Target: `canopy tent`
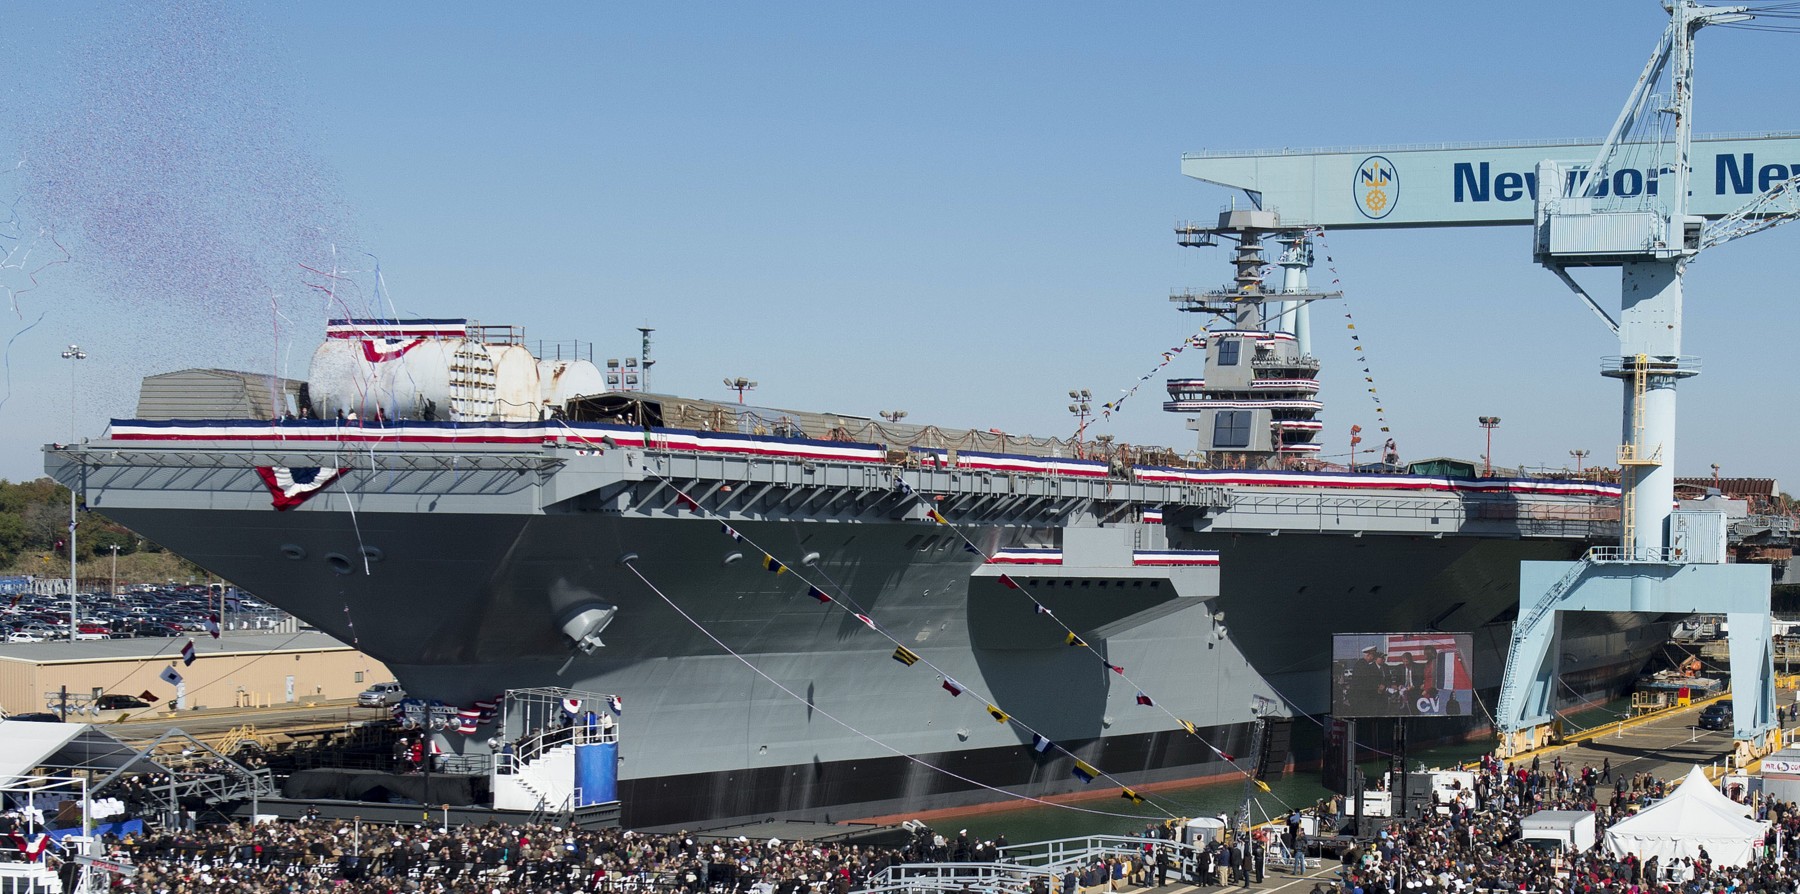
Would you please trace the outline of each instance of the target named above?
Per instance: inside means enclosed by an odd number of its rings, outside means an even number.
[[[1732,801],[1715,788],[1697,766],[1670,795],[1631,818],[1615,824],[1605,834],[1605,850],[1616,855],[1635,854],[1641,859],[1656,857],[1664,864],[1681,857],[1696,858],[1703,847],[1715,865],[1738,866],[1755,862],[1757,848],[1766,833],[1769,824],[1749,818],[1750,808]]]
[[[69,770],[114,771],[135,763],[142,768],[136,772],[167,772],[166,768],[152,761],[142,759],[141,751],[126,744],[105,730],[89,724],[36,722],[17,720],[0,720],[0,781],[27,776],[40,769],[56,772]]]

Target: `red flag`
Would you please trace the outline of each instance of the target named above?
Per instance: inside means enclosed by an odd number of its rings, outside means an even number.
[[[696,512],[700,510],[700,505],[696,500],[684,493],[677,491],[676,494],[678,502],[681,506]]]
[[[1013,579],[1009,575],[1001,574],[998,579],[1001,584],[1006,587],[1013,590],[1017,590],[1021,589],[1019,584]]]

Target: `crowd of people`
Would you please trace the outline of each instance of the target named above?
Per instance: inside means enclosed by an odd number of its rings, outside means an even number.
[[[1416,818],[1385,824],[1374,840],[1344,851],[1336,894],[1441,894],[1477,890],[1564,894],[1711,894],[1716,893],[1790,894],[1800,889],[1800,875],[1793,860],[1781,859],[1800,843],[1800,815],[1793,804],[1750,795],[1745,802],[1754,816],[1772,824],[1753,864],[1721,867],[1701,847],[1695,856],[1665,861],[1609,853],[1603,846],[1574,853],[1533,847],[1520,841],[1522,818],[1547,809],[1593,811],[1599,834],[1669,793],[1675,783],[1642,773],[1613,775],[1610,765],[1573,767],[1557,759],[1514,767],[1488,757],[1480,762],[1472,798],[1433,796],[1434,803]],[[1319,884],[1314,892],[1330,894],[1330,885]]]
[[[383,825],[320,819],[316,812],[290,822],[167,825],[149,832],[103,839],[107,854],[137,867],[135,877],[114,879],[116,889],[147,894],[268,894],[327,890],[348,894],[497,894],[501,892],[640,892],[646,894],[849,894],[893,864],[1002,861],[1007,841],[940,835],[922,827],[898,847],[565,828],[548,823],[514,826],[493,823],[443,827],[424,815],[416,825]],[[1474,770],[1472,789],[1435,791],[1414,817],[1385,822],[1369,839],[1334,853],[1334,872],[1313,872],[1315,894],[1453,894],[1480,890],[1548,894],[1800,894],[1800,871],[1784,856],[1800,845],[1800,811],[1792,804],[1735,792],[1757,818],[1770,821],[1770,834],[1750,866],[1719,866],[1705,853],[1664,862],[1592,849],[1581,853],[1539,849],[1520,842],[1521,819],[1542,809],[1593,811],[1600,832],[1668,794],[1673,783],[1641,773],[1614,775],[1610,765],[1575,767],[1556,759],[1512,766],[1488,757]],[[1207,886],[1260,884],[1269,873],[1304,871],[1286,864],[1301,831],[1297,813],[1288,825],[1191,848],[1173,845],[1181,827],[1173,821],[1144,828],[1142,845],[1027,879],[1032,894],[1090,894],[1175,883]],[[137,796],[151,797],[154,785],[147,780]],[[54,848],[40,858],[61,862]]]
[[[708,839],[687,833],[653,834],[616,829],[582,830],[547,824],[515,826],[492,823],[448,828],[433,824],[389,825],[321,820],[315,814],[293,822],[211,825],[192,830],[175,829],[105,841],[108,855],[134,864],[137,875],[115,881],[116,890],[157,894],[294,894],[327,890],[340,894],[495,894],[499,892],[608,892],[646,894],[695,894],[732,891],[748,894],[845,894],[896,863],[993,861],[1007,842],[919,831],[905,846],[893,847],[738,838]],[[46,859],[61,862],[53,850]]]

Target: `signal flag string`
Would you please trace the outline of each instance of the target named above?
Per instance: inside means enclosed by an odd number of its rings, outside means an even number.
[[[1269,792],[1269,786],[1238,764],[1236,758],[1210,742],[1193,723],[1177,716],[1165,705],[1160,704],[1127,674],[1123,666],[1114,664],[1040,602],[1025,592],[1007,575],[1001,575],[1001,585],[1019,592],[1032,603],[1034,612],[1048,617],[1063,629],[1067,645],[1084,648],[1100,660],[1104,667],[1120,677],[1137,691],[1137,704],[1157,708],[1241,775],[1252,780],[1262,791]],[[953,696],[967,690],[945,671],[912,651],[847,598],[839,607],[896,645],[895,659],[908,666],[921,661],[937,673]],[[1034,747],[1043,742],[1076,760],[1077,777],[1099,775],[1122,786],[1122,796],[1135,802],[1143,798],[1109,774],[1095,770],[1077,756],[989,701],[990,713],[996,721],[1013,723],[1032,734]],[[779,574],[792,569],[720,518],[724,534],[764,553],[764,568]],[[681,490],[675,482],[649,466],[644,466],[645,471],[671,488],[681,506],[698,514],[708,514],[695,499]],[[933,508],[928,512],[933,521],[949,528],[962,542],[965,551],[986,557],[985,553],[963,532]],[[825,604],[838,601],[796,571],[796,578],[807,584],[809,594]],[[896,475],[896,489],[916,497],[910,486]],[[842,594],[845,588],[820,568],[820,573]]]
[[[1354,318],[1346,301],[1341,305],[1345,311],[1346,328],[1350,333],[1356,364],[1362,373],[1366,391],[1373,403],[1380,432],[1389,436],[1383,446],[1384,460],[1386,454],[1396,452],[1391,434],[1391,427],[1372,370],[1372,364],[1362,344]],[[1332,277],[1331,285],[1341,287],[1341,278],[1325,237],[1324,227],[1315,227],[1308,231],[1310,236],[1318,242],[1326,259],[1327,268]]]
[[[1164,351],[1161,356],[1161,362],[1143,376],[1125,392],[1123,397],[1103,403],[1100,418],[1104,421],[1121,410],[1126,400],[1135,395],[1140,388],[1188,347],[1205,348],[1206,336],[1204,330],[1186,338],[1183,342]]]
[[[1032,747],[1041,754],[1052,749],[1076,760],[1072,774],[1085,783],[1100,777],[1121,787],[1121,797],[1136,803],[1148,802],[1171,818],[1176,816],[1169,809],[1136,792],[1108,773],[1099,769],[1004,709],[995,699],[982,695],[924,656],[910,649],[862,609],[848,594],[846,589],[815,565],[809,566],[826,578],[837,592],[835,596],[821,588],[802,572],[783,562],[722,518],[712,515],[719,521],[723,534],[735,542],[743,543],[762,553],[761,566],[774,574],[792,573],[797,580],[807,585],[807,594],[822,604],[834,605],[895,645],[893,659],[908,668],[920,663],[940,677],[940,686],[954,698],[969,693],[978,702],[985,703],[989,716],[997,722],[1015,725],[1031,735]],[[679,505],[697,513],[705,513],[698,501],[684,492],[670,479],[646,464],[644,471],[665,483],[676,493]]]
[[[970,778],[902,751],[861,730],[816,704],[779,681],[725,643],[654,584],[637,566],[635,556],[628,556],[620,563],[699,632],[758,676],[797,701],[807,704],[814,711],[885,751],[930,770],[976,787],[1017,800],[1094,815],[1142,820],[1142,815],[1117,813],[1051,801],[1015,792]],[[1143,803],[1150,800],[1133,792],[1132,803]],[[1171,812],[1169,818],[1176,818]]]

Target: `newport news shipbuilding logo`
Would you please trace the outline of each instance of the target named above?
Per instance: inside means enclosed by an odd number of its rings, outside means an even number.
[[[1366,158],[1359,164],[1353,179],[1353,191],[1359,211],[1368,219],[1379,220],[1389,215],[1398,202],[1398,180],[1396,168],[1389,159],[1379,155]]]

